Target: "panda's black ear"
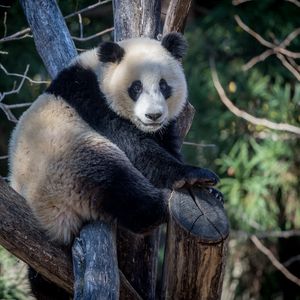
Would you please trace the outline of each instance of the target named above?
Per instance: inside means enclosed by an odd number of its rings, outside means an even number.
[[[187,43],[185,39],[182,34],[176,32],[172,32],[164,36],[161,43],[163,47],[165,47],[176,59],[181,60],[186,53],[187,49]]]
[[[115,63],[119,63],[122,59],[125,53],[124,49],[117,44],[118,43],[110,42],[104,42],[99,45],[98,50],[99,59],[101,62],[108,63],[108,62]]]

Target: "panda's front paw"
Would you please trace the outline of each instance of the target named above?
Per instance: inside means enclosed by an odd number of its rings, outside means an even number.
[[[212,186],[216,185],[219,181],[219,177],[214,173],[211,171],[207,169],[190,166],[185,166],[184,169],[184,175],[178,180],[173,184],[173,188],[177,189],[186,186],[191,186],[198,185],[206,187],[207,186]]]
[[[212,187],[206,187],[206,190],[215,198],[223,204],[224,204],[224,197],[222,193],[216,189]]]

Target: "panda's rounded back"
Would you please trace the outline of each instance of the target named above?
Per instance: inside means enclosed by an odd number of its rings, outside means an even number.
[[[9,147],[10,182],[12,187],[29,201],[35,198],[35,194],[40,192],[40,187],[46,186],[45,182],[49,176],[56,176],[48,169],[55,161],[60,160],[69,152],[68,148],[72,147],[80,135],[87,131],[87,126],[82,122],[74,109],[72,108],[62,99],[57,98],[50,94],[44,93],[36,99],[32,105],[21,117],[11,136]]]

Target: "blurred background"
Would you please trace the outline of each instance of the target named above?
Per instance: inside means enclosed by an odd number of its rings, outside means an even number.
[[[183,153],[188,163],[213,169],[222,177],[219,189],[225,194],[225,204],[231,226],[228,257],[222,299],[283,299],[287,300],[300,299],[300,130],[300,1],[292,0],[212,0],[208,1],[193,1],[185,32],[189,45],[188,55],[183,62],[189,86],[189,99],[197,111],[190,131],[183,147]],[[28,26],[18,1],[0,1],[0,175],[7,178],[7,145],[12,130],[19,116],[48,85],[50,78],[35,49],[31,33],[25,30]],[[66,21],[79,52],[96,46],[101,40],[111,40],[113,23],[111,1],[103,1],[102,5],[79,15],[69,16]],[[0,246],[0,299],[30,299],[26,276],[26,267]],[[97,2],[90,0],[57,1],[65,17]],[[168,0],[162,2],[162,18],[166,12]]]

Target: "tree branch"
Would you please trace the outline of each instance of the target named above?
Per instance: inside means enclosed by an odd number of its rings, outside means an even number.
[[[210,57],[210,62],[211,72],[213,83],[216,89],[221,100],[224,104],[232,113],[238,117],[242,118],[251,123],[255,125],[263,126],[272,129],[280,131],[284,131],[300,135],[300,128],[286,123],[276,123],[264,118],[259,118],[255,117],[244,111],[235,106],[231,100],[227,96],[220,82],[217,74],[214,60]]]
[[[163,30],[163,34],[174,31],[179,32],[183,32],[183,31],[188,14],[191,4],[192,0],[171,0],[167,12]]]
[[[282,264],[281,264],[270,250],[264,246],[262,242],[254,235],[252,235],[251,238],[251,240],[254,244],[262,253],[266,255],[276,269],[277,269],[287,278],[291,281],[300,286],[300,278],[299,278],[294,275]]]
[[[28,34],[32,31],[31,30],[29,27],[22,30],[11,35],[0,39],[0,44],[1,42],[5,42],[22,39],[28,37],[32,37],[32,35]],[[94,4],[70,14],[64,17],[65,21],[66,20],[77,15],[85,13],[94,9],[98,7],[107,3],[111,2],[113,0],[106,0],[104,1],[100,1]]]

